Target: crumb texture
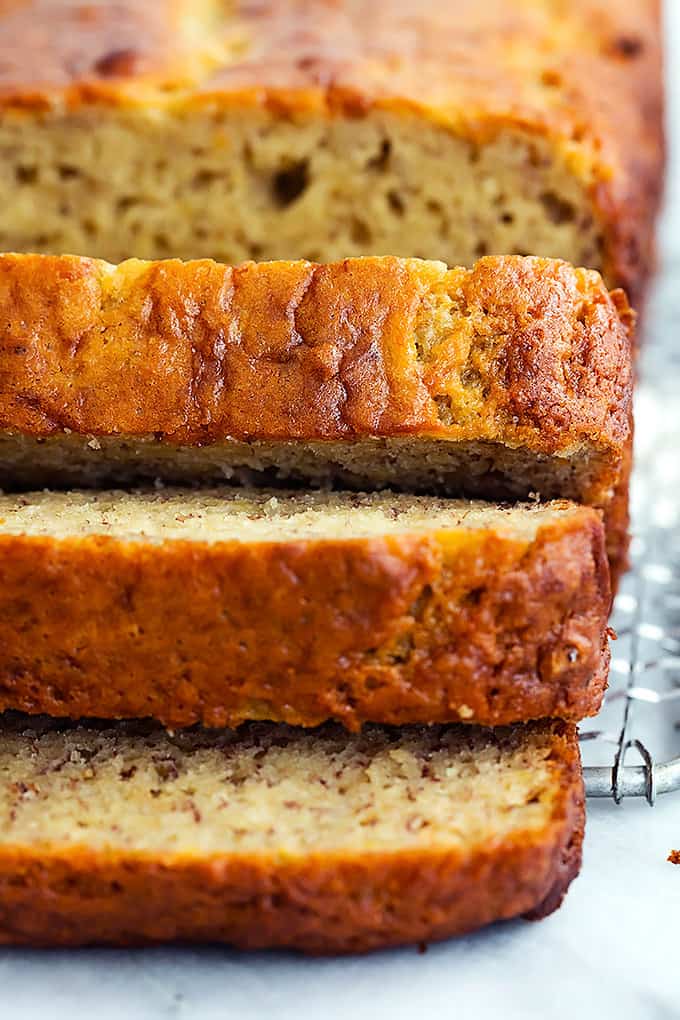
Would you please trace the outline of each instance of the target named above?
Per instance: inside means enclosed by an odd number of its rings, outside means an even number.
[[[88,535],[107,535],[122,541],[162,542],[175,539],[202,542],[283,542],[323,539],[348,540],[464,529],[486,529],[523,541],[532,540],[540,527],[558,521],[577,520],[581,512],[571,503],[496,506],[478,501],[440,499],[385,492],[368,494],[231,488],[191,490],[164,488],[159,490],[42,492],[0,496],[0,535],[48,536],[56,541]]]
[[[401,852],[447,846],[473,853],[491,838],[501,841],[511,833],[537,833],[549,824],[560,796],[550,727],[519,728],[494,735],[481,730],[434,727],[391,730],[369,727],[360,735],[348,736],[339,726],[304,732],[283,726],[251,725],[236,731],[168,734],[135,724],[90,729],[80,726],[60,731],[47,721],[36,729],[25,723],[3,733],[0,754],[0,846],[25,845],[52,851],[68,847],[162,855],[168,859],[181,855],[301,855],[320,853]]]

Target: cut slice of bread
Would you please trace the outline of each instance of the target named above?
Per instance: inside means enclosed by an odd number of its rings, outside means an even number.
[[[321,266],[304,262],[249,265],[234,269],[211,262],[129,262],[116,267],[89,259],[0,255],[0,488],[125,484],[144,478],[186,483],[231,479],[295,479],[314,484],[371,489],[388,487],[489,499],[564,498],[596,506],[606,513],[610,555],[616,573],[625,560],[631,435],[631,313],[621,295],[610,295],[597,274],[543,258],[484,258],[470,271],[418,260],[362,259]]]
[[[387,723],[471,721],[492,725],[550,716],[578,719],[598,711],[606,681],[609,654],[606,639],[610,592],[602,522],[596,511],[567,503],[505,506],[393,494],[308,493],[226,487],[219,490],[40,493],[0,497],[0,707],[67,717],[129,718],[151,716],[168,725],[235,725],[246,719],[266,719],[311,726],[332,718],[354,729],[364,722]]]
[[[549,722],[493,731],[470,727],[368,728],[356,737],[331,724],[313,732],[255,723],[234,731],[167,733],[137,724],[77,727],[62,731],[50,720],[28,722],[23,716],[0,726],[0,942],[33,945],[132,944],[172,940],[221,941],[244,947],[284,946],[317,953],[362,951],[402,943],[440,939],[520,914],[542,915],[556,908],[579,867],[584,819],[582,779],[575,728],[567,723]]]
[[[23,0],[0,7],[0,250],[71,252],[107,258],[215,257],[227,262],[298,257],[322,261],[365,254],[437,257],[451,265],[472,263],[482,253],[526,252],[560,257],[602,270],[609,285],[627,287],[637,305],[653,263],[653,228],[663,177],[663,117],[660,0],[370,0],[197,0],[98,0],[86,16],[76,0]]]

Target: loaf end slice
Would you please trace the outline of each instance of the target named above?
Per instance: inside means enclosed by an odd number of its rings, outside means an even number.
[[[311,732],[254,723],[235,731],[166,733],[140,724],[90,725],[61,730],[50,720],[4,722],[0,742],[0,942],[33,945],[139,944],[171,941],[221,941],[246,948],[287,947],[314,953],[358,952],[411,942],[427,942],[467,932],[493,921],[554,910],[579,869],[584,819],[583,787],[575,728],[555,721],[492,731],[468,727],[369,728],[355,737],[332,725]]]
[[[594,509],[563,502],[509,506],[390,493],[295,492],[228,487],[217,490],[187,490],[43,492],[0,496],[0,708],[69,717],[133,718],[151,716],[172,727],[191,725],[232,726],[254,718],[312,726],[332,718],[355,730],[366,722],[393,724],[464,721],[495,725],[543,717],[582,718],[599,710],[608,670],[607,618],[611,600],[602,519]]]
[[[116,262],[133,254],[148,258],[209,256],[228,262],[301,256],[320,261],[367,254],[419,255],[470,266],[481,253],[534,252],[601,269],[610,285],[627,287],[637,306],[653,263],[653,229],[663,170],[661,24],[659,0],[570,0],[491,0],[424,5],[420,0],[392,0],[290,3],[140,3],[136,0],[103,0],[90,20],[69,0],[27,0],[2,7],[0,25],[0,250],[90,253]]]

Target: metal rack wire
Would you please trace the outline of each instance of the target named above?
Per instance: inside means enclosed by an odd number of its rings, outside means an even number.
[[[617,804],[627,796],[644,797],[651,806],[658,795],[680,790],[680,399],[678,392],[680,368],[680,266],[672,266],[659,283],[649,315],[637,397],[636,465],[632,491],[633,548],[631,569],[616,600],[612,622],[619,639],[613,644],[610,688],[600,717],[582,728],[581,737],[587,795],[593,797],[612,797]],[[630,764],[633,754],[638,764]]]
[[[680,720],[680,557],[677,574],[659,559],[658,553],[663,549],[663,533],[652,529],[645,538],[638,540],[632,574],[616,603],[613,625],[626,652],[622,656],[615,645],[610,688],[603,714],[616,710],[620,719],[618,729],[584,727],[581,736],[582,742],[597,741],[613,749],[612,765],[585,765],[586,794],[592,797],[612,797],[617,804],[626,796],[644,796],[649,804],[653,805],[657,795],[680,789],[680,757],[661,760],[649,737],[640,735],[641,728],[658,730],[670,722],[675,706]],[[640,712],[663,712],[664,719],[639,719]],[[632,751],[636,753],[640,761],[637,765],[626,764]],[[668,612],[663,618],[658,613],[660,602]],[[658,745],[660,736],[655,733],[653,739]],[[680,531],[677,538],[680,555]]]

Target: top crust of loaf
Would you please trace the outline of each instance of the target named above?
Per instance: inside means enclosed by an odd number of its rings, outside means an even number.
[[[116,267],[87,258],[5,255],[0,260],[0,429],[35,437],[72,433],[97,436],[149,436],[192,447],[220,440],[349,441],[365,437],[427,436],[457,442],[485,440],[560,458],[603,453],[617,468],[631,436],[631,315],[623,296],[608,293],[597,273],[543,258],[488,257],[471,269],[446,270],[444,264],[386,257],[347,260],[326,266],[304,262],[250,263],[233,269],[210,261],[149,263],[131,260]]]
[[[604,226],[605,277],[629,288],[641,286],[651,261],[653,219],[660,192],[663,160],[660,7],[658,0],[573,0],[570,4],[541,0],[487,0],[425,5],[419,0],[378,0],[367,6],[362,0],[299,0],[219,5],[207,0],[117,0],[83,8],[66,0],[30,0],[5,6],[0,17],[0,105],[15,112],[75,110],[92,105],[170,110],[267,108],[283,118],[339,115],[362,118],[375,110],[414,114],[481,144],[508,128],[551,139],[556,151],[592,195],[595,216]]]

